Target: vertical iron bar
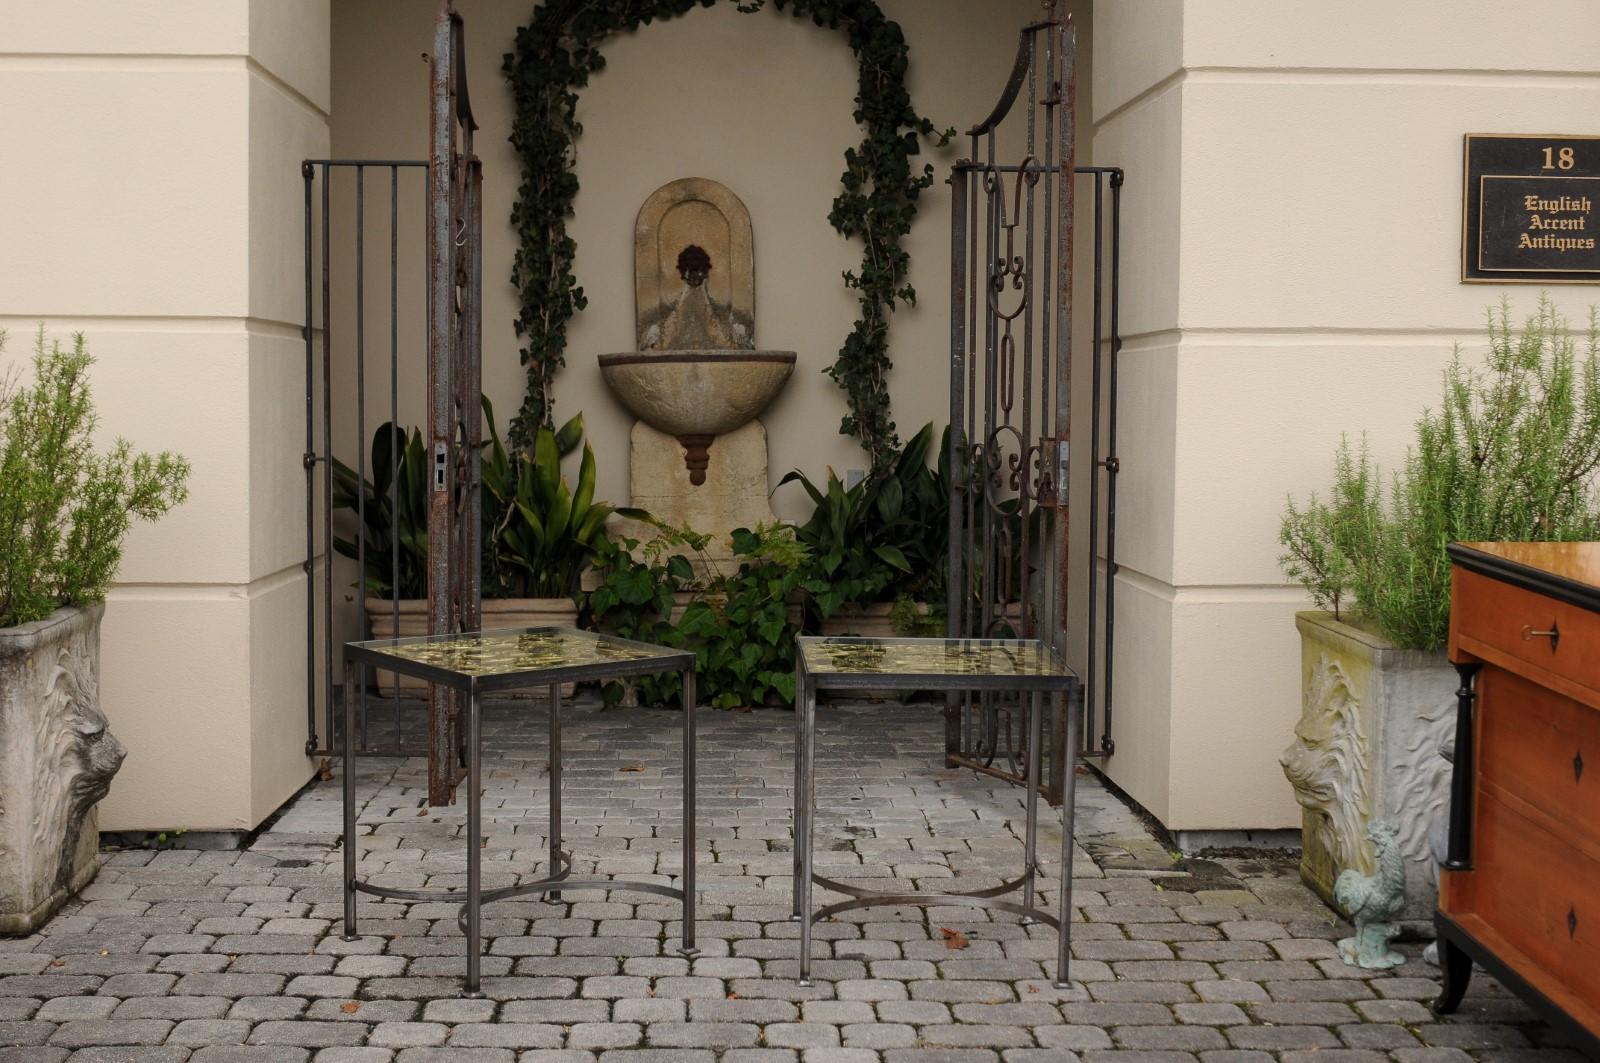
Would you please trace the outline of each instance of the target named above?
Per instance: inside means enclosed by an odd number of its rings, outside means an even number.
[[[397,313],[398,295],[397,274],[398,252],[398,181],[399,167],[390,165],[391,208],[390,213],[390,357],[389,372],[390,394],[390,502],[391,602],[392,630],[397,637],[400,633],[399,604],[401,597],[400,574],[400,515],[398,505],[400,454],[403,439],[398,424],[398,328]],[[400,711],[400,686],[397,675],[392,690],[392,708],[394,739],[393,753],[399,754],[403,747]]]
[[[809,988],[813,929],[813,828],[815,797],[815,712],[816,690],[808,678],[800,694],[798,709],[802,712],[802,787],[796,798],[796,807],[805,809],[802,828],[794,843],[801,850],[800,897],[800,948],[798,985]]]
[[[1046,280],[1037,286],[1042,300],[1039,312],[1040,418],[1039,440],[1041,447],[1040,461],[1048,466],[1054,463],[1055,455],[1042,452],[1043,448],[1055,438],[1056,426],[1050,399],[1052,393],[1052,319],[1054,264],[1053,250],[1055,184],[1059,179],[1054,157],[1055,143],[1055,110],[1059,106],[1058,57],[1053,33],[1047,30],[1044,35],[1046,90],[1043,106],[1044,128],[1042,163],[1044,186],[1041,276]],[[1046,593],[1042,604],[1047,614],[1038,636],[1054,644],[1064,623],[1064,603],[1056,603],[1052,593]],[[1052,551],[1046,551],[1043,588],[1056,587],[1055,559]],[[1048,500],[1039,500],[1053,507],[1059,492],[1058,484]],[[1052,474],[1049,480],[1054,485],[1057,477]]]
[[[301,164],[304,187],[304,250],[305,322],[303,334],[305,345],[305,435],[302,463],[305,473],[305,509],[306,639],[307,755],[313,755],[319,748],[316,718],[316,678],[317,668],[315,634],[315,479],[314,422],[315,390],[314,363],[313,224],[313,200],[314,166],[307,160]],[[328,732],[330,748],[333,736],[330,725]]]
[[[1097,712],[1096,689],[1098,574],[1099,509],[1099,486],[1102,463],[1101,452],[1102,348],[1101,336],[1102,313],[1103,194],[1102,174],[1098,171],[1091,174],[1094,182],[1094,230],[1091,361],[1091,400],[1089,504],[1087,613],[1085,625],[1086,646],[1084,683],[1085,693],[1084,733],[1080,739],[1083,748],[1088,748],[1093,740],[1092,722]]]
[[[692,665],[684,670],[682,682],[684,719],[683,723],[682,876],[683,902],[680,941],[681,953],[692,957],[699,952],[696,943],[696,864],[697,858],[696,801],[696,710],[697,698],[695,669]]]
[[[986,274],[978,271],[978,235],[980,218],[979,191],[984,179],[978,165],[979,138],[975,133],[971,139],[971,156],[975,169],[968,175],[969,211],[968,242],[968,323],[966,427],[967,450],[963,458],[964,510],[963,548],[965,559],[963,591],[964,635],[971,637],[978,634],[979,600],[972,592],[974,582],[981,594],[982,576],[978,569],[976,534],[978,485],[973,481],[977,465],[974,459],[982,445],[981,435],[976,430],[978,422],[977,381],[979,362],[975,348],[979,340],[979,320],[980,294]],[[963,695],[964,751],[970,755],[973,749],[975,732],[975,699],[970,692]]]
[[[1075,816],[1076,762],[1077,756],[1076,739],[1080,729],[1080,721],[1068,718],[1064,727],[1065,767],[1062,783],[1062,813],[1063,817],[1058,949],[1055,989],[1069,989],[1070,931],[1073,908],[1072,878]],[[1065,696],[1065,712],[1067,716],[1082,715],[1082,687],[1075,686]],[[1063,697],[1058,692],[1054,697],[1059,706]]]
[[[481,822],[481,701],[475,685],[467,695],[467,776],[468,796],[466,841],[467,845],[467,886],[465,935],[467,951],[465,997],[481,997],[480,981],[481,961],[481,865],[483,844]]]
[[[548,748],[549,796],[548,862],[547,876],[552,878],[560,874],[562,845],[562,776],[561,695],[560,684],[552,683],[548,690],[549,706]],[[558,889],[545,893],[549,902],[560,903],[562,895]]]
[[[1022,410],[1018,441],[1019,461],[1017,490],[1018,534],[1018,599],[1021,618],[1020,637],[1033,637],[1035,633],[1030,626],[1030,607],[1033,603],[1029,573],[1032,538],[1032,515],[1038,501],[1032,488],[1030,456],[1033,448],[1033,370],[1034,315],[1033,311],[1035,236],[1035,182],[1026,171],[1036,149],[1039,63],[1038,34],[1029,33],[1028,97],[1025,156],[1019,174],[1018,193],[1025,203],[1014,204],[1013,211],[1021,209],[1025,224],[1022,298],[1023,350],[1019,368],[1014,347],[1008,373],[1020,373],[1022,385]]]
[[[366,564],[367,530],[365,509],[366,501],[366,465],[364,419],[364,375],[365,357],[364,334],[364,166],[357,164],[356,169],[356,256],[356,319],[355,326],[356,396],[357,524],[359,531],[357,539],[357,616],[366,617]],[[358,684],[360,749],[369,750],[366,690],[364,682]]]
[[[342,779],[344,911],[344,941],[354,940],[357,935],[356,890],[356,862],[355,751],[353,709],[357,667],[353,659],[346,658],[344,662],[344,723],[341,743],[342,751]]]
[[[450,567],[451,511],[453,480],[451,348],[454,325],[454,252],[451,228],[451,187],[454,147],[450,73],[452,53],[452,28],[448,3],[441,3],[435,22],[434,50],[430,66],[431,102],[429,158],[428,297],[429,314],[428,329],[428,572],[429,634],[440,635],[451,632],[454,615]],[[429,689],[429,803],[442,806],[450,800],[455,776],[453,736],[460,731],[451,726],[451,706],[458,703],[445,688],[433,683]]]
[[[950,179],[952,207],[951,268],[951,316],[950,401],[947,455],[949,473],[948,492],[948,564],[946,596],[948,638],[958,638],[964,634],[961,618],[964,579],[963,536],[961,513],[963,490],[961,471],[965,445],[963,396],[962,392],[967,358],[965,306],[967,277],[964,270],[965,258],[968,171],[957,164]],[[948,762],[961,751],[961,707],[963,700],[961,693],[947,693],[945,700],[945,748]]]
[[[1057,572],[1060,582],[1056,596],[1060,618],[1064,623],[1069,600],[1071,527],[1070,512],[1070,449],[1073,345],[1073,287],[1076,270],[1074,261],[1076,146],[1076,48],[1075,27],[1069,14],[1049,32],[1058,34],[1060,58],[1059,77],[1060,85],[1058,158],[1060,227],[1057,236],[1056,276],[1059,280],[1057,311],[1056,423],[1058,446],[1056,465],[1062,471],[1056,502]],[[1051,787],[1058,794],[1073,784],[1073,758],[1071,754],[1073,737],[1058,735],[1052,736],[1064,745],[1063,771],[1065,778]],[[1072,721],[1062,721],[1070,731]]]
[[[1115,598],[1117,567],[1115,559],[1116,533],[1116,497],[1120,466],[1117,446],[1118,368],[1122,343],[1119,324],[1120,244],[1120,201],[1124,175],[1122,169],[1112,169],[1110,177],[1111,198],[1110,337],[1106,461],[1108,473],[1105,522],[1106,570],[1105,621],[1103,687],[1099,715],[1102,730],[1099,752],[1107,756],[1114,754],[1114,740],[1112,736],[1113,711]]]
[[[461,415],[464,425],[467,490],[463,532],[464,544],[465,594],[461,607],[465,629],[476,630],[481,627],[481,568],[482,548],[481,466],[482,422],[481,393],[482,171],[478,159],[467,159],[468,169],[466,219],[469,240],[467,266],[465,341]]]
[[[806,680],[801,654],[796,652],[796,702],[794,712],[794,725],[795,731],[793,803],[791,819],[792,849],[792,874],[791,919],[798,922],[805,914],[802,906],[803,894],[801,882],[802,870],[801,840],[803,833],[803,808],[801,797],[804,791],[804,771],[805,717],[803,702]]]
[[[330,720],[333,709],[333,604],[332,489],[331,337],[332,329],[331,296],[331,269],[329,227],[331,169],[325,161],[321,166],[322,188],[321,201],[322,213],[321,236],[322,242],[321,273],[323,331],[322,356],[323,422],[321,459],[323,467],[323,527],[324,603],[323,616],[325,695]]]
[[[1038,799],[1041,781],[1043,696],[1042,692],[1033,692],[1029,697],[1028,710],[1025,796],[1025,814],[1023,908],[1032,909],[1034,905],[1037,864]],[[1032,922],[1031,917],[1025,917],[1025,921]]]

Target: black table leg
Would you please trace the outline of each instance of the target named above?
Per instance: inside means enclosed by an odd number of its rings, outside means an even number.
[[[475,690],[468,698],[467,752],[468,756],[468,791],[466,840],[467,850],[466,942],[466,996],[472,998],[482,997],[480,983],[481,965],[481,866],[483,841],[481,827],[481,730],[480,699]]]
[[[354,713],[356,663],[347,657],[344,663],[342,758],[343,833],[344,921],[344,940],[351,941],[357,938],[356,891],[356,826]]]
[[[694,668],[690,666],[682,674],[683,736],[682,883],[683,893],[681,951],[686,957],[698,954],[695,933],[696,880],[696,705],[697,697]]]

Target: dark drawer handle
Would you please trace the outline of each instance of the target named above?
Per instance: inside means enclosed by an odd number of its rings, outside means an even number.
[[[1574,906],[1569,906],[1569,912],[1567,916],[1567,925],[1569,932],[1569,940],[1574,939],[1579,924],[1579,920]]]
[[[1553,620],[1549,630],[1534,630],[1532,625],[1524,625],[1521,630],[1522,641],[1531,641],[1535,638],[1545,637],[1549,639],[1552,652],[1556,651],[1560,636],[1558,624]]]

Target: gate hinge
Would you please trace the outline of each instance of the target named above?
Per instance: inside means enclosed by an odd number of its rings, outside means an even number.
[[[304,469],[313,469],[320,459],[315,452],[308,451],[302,454],[302,464]]]
[[[1120,472],[1120,459],[1115,456],[1109,456],[1102,461],[1103,467],[1110,473],[1114,475]]]

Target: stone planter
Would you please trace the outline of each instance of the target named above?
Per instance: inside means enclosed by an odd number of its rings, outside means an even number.
[[[1456,674],[1443,654],[1398,649],[1379,636],[1333,618],[1327,612],[1301,612],[1295,617],[1302,645],[1302,715],[1281,762],[1303,812],[1301,878],[1335,908],[1334,885],[1340,872],[1351,867],[1368,876],[1375,872],[1375,854],[1365,832],[1371,820],[1395,823],[1406,868],[1407,900],[1397,919],[1409,931],[1430,935],[1437,890],[1437,865],[1430,836],[1448,813],[1449,766],[1439,752],[1454,734]]]
[[[111,733],[98,701],[99,629],[103,604],[60,609],[44,620],[0,631],[0,934],[28,934],[47,920],[63,903],[91,881],[99,868],[96,805],[106,794],[128,751]]]
[[[893,603],[875,603],[863,607],[849,606],[839,609],[830,617],[820,620],[820,634],[826,637],[849,636],[883,638],[894,637],[897,633],[889,616]]]
[[[892,603],[881,602],[863,606],[848,606],[840,609],[831,616],[820,621],[820,634],[826,637],[851,636],[857,637],[890,638],[899,635],[889,615],[893,607]],[[906,701],[911,695],[912,691],[873,688],[848,692],[852,695],[879,700]],[[844,692],[835,692],[834,697],[843,696]]]
[[[576,626],[579,610],[570,598],[542,599],[484,599],[481,604],[483,629],[549,626]],[[368,598],[366,608],[371,635],[375,639],[426,635],[428,630],[428,602],[424,599],[399,601],[399,628],[395,629],[393,602],[389,600]],[[409,677],[399,677],[399,693],[405,697],[425,697],[427,684]],[[376,669],[377,687],[382,696],[393,696],[395,685],[395,673]],[[543,698],[543,691],[526,690],[507,692],[496,696]],[[575,684],[567,683],[562,686],[562,697],[569,697],[575,692]]]

